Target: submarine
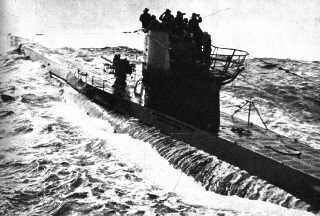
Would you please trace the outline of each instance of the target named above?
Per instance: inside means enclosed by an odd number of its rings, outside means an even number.
[[[104,71],[98,71],[94,67],[86,69],[73,60],[57,58],[56,54],[49,49],[38,44],[12,36],[19,50],[26,56],[35,61],[40,61],[52,77],[66,83],[89,99],[103,107],[119,113],[137,118],[143,123],[155,127],[165,134],[187,143],[249,172],[281,188],[312,205],[314,209],[320,210],[320,151],[255,125],[250,125],[239,119],[234,119],[229,115],[220,111],[220,91],[222,86],[233,82],[245,68],[245,61],[249,53],[239,49],[219,47],[211,44],[211,36],[205,32],[205,43],[198,45],[189,37],[178,38],[166,29],[161,27],[146,29],[143,56],[143,61],[138,63],[142,70],[135,69],[138,65],[116,55],[112,60],[106,58]],[[134,79],[127,79],[127,74],[134,74]],[[249,132],[245,137],[241,131]]]

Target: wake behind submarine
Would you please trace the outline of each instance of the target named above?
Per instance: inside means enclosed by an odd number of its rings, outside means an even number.
[[[199,24],[202,20],[200,15],[194,13],[190,19],[184,18],[184,13],[178,11],[175,18],[168,8],[157,20],[146,8],[140,18],[145,38],[145,45],[142,62],[131,62],[117,54],[111,59],[103,57],[106,61],[104,72],[99,71],[101,75],[92,68],[90,70],[81,68],[78,63],[71,60],[56,60],[54,53],[39,45],[27,42],[22,44],[19,49],[33,60],[40,60],[52,76],[67,83],[76,90],[103,107],[113,110],[124,115],[136,117],[144,124],[154,126],[164,133],[198,148],[264,179],[296,196],[312,205],[316,209],[320,209],[320,151],[270,131],[237,119],[233,119],[227,114],[220,112],[220,101],[219,96],[221,87],[235,80],[240,73],[245,69],[245,62],[248,52],[242,50],[230,48],[224,48],[212,45],[211,37],[209,33],[202,31]],[[128,79],[127,74],[133,75],[134,79]],[[141,71],[136,69],[140,65]]]

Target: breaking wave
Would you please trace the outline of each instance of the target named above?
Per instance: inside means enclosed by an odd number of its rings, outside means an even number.
[[[0,92],[1,96],[0,113],[0,194],[0,214],[7,215],[158,215],[176,214],[181,215],[308,215],[309,205],[278,188],[204,152],[160,133],[157,129],[141,124],[138,120],[117,114],[101,108],[70,88],[49,77],[39,63],[24,60],[12,54],[1,57],[1,81]],[[284,208],[280,205],[298,210]],[[251,201],[243,198],[256,199]]]

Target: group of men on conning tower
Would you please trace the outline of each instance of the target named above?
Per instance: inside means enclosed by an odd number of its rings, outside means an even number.
[[[160,16],[158,21],[155,15],[151,15],[146,7],[140,17],[140,20],[142,24],[143,31],[147,32],[150,30],[157,30],[164,31],[168,32],[171,44],[170,55],[173,59],[177,58],[184,59],[187,61],[196,61],[204,63],[208,65],[210,64],[211,44],[211,36],[206,32],[202,31],[199,25],[202,21],[200,14],[193,13],[190,19],[184,17],[185,13],[180,12],[182,11],[177,11],[175,18],[167,8],[164,13]],[[185,52],[187,48],[189,52]],[[184,55],[189,54],[188,57]],[[185,48],[181,48],[183,45]]]

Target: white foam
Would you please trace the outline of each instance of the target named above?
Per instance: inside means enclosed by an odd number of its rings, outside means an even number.
[[[210,208],[231,211],[236,211],[241,214],[258,215],[311,215],[313,214],[298,210],[287,209],[274,204],[255,200],[250,200],[233,196],[224,196],[211,192],[206,191],[201,185],[195,182],[193,178],[187,176],[179,170],[174,169],[167,160],[163,158],[152,148],[150,144],[132,138],[126,134],[115,134],[112,127],[103,117],[102,113],[107,112],[90,102],[70,88],[66,88],[66,103],[57,104],[54,111],[57,115],[61,115],[64,119],[69,121],[73,124],[81,127],[84,132],[89,136],[97,137],[106,140],[108,144],[108,149],[113,149],[116,156],[130,164],[134,164],[142,168],[142,173],[146,181],[158,185],[168,191],[174,192],[183,198],[183,201],[196,205],[202,205]],[[90,112],[95,113],[94,116],[98,116],[100,111],[101,117],[93,117]],[[109,115],[107,113],[104,118]]]

